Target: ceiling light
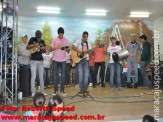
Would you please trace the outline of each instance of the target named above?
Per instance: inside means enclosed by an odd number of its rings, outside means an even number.
[[[149,15],[140,15],[142,14],[138,15],[134,14],[136,15],[130,15],[130,17],[149,17]]]
[[[46,13],[51,14],[51,13],[55,14],[59,14],[60,12],[60,8],[54,7],[37,7],[37,12],[42,13]]]
[[[87,9],[86,11],[86,15],[97,16],[106,16],[107,11],[102,9],[97,10],[99,9]]]
[[[150,13],[148,12],[130,12],[130,17],[149,17]]]
[[[55,11],[43,10],[37,10],[37,12],[42,13],[47,13],[51,14],[51,13],[55,14],[59,14],[61,12],[59,11]]]
[[[48,10],[51,11],[49,10],[56,11],[60,11],[60,8],[56,7],[37,7],[37,10]]]
[[[130,12],[130,14],[134,14],[138,15],[142,14],[140,15],[149,15],[149,12]]]
[[[86,13],[86,15],[99,16],[106,16],[106,13]]]
[[[98,9],[100,10],[97,9],[87,9],[86,12],[89,13],[107,13],[107,11],[105,10],[100,9],[102,10]]]

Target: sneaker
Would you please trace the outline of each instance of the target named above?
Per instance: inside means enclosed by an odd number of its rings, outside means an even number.
[[[40,90],[40,86],[38,86],[39,91]]]
[[[49,88],[50,88],[50,85],[46,86]]]
[[[122,91],[124,90],[120,87],[119,86],[118,91]]]
[[[36,92],[32,93],[32,97],[34,97],[35,93]]]
[[[52,93],[53,96],[57,94],[59,92],[56,91]]]
[[[63,95],[66,95],[68,93],[66,93],[62,91],[63,92],[59,92]]]
[[[92,87],[93,85],[93,83],[91,83],[90,82],[89,87]]]
[[[115,90],[112,88],[109,90],[112,92]]]
[[[44,92],[42,92],[45,96],[47,95],[49,95]]]

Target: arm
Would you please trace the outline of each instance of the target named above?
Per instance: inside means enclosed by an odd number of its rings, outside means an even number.
[[[56,47],[51,47],[53,46],[49,47],[50,52],[51,51],[54,51],[62,48],[61,47],[58,43],[58,46]]]
[[[49,63],[49,66],[51,66],[53,62],[52,58]]]
[[[110,53],[108,51],[108,57],[110,60]]]
[[[39,45],[39,43],[34,44],[36,45],[32,45],[28,44],[26,48],[28,50],[32,49],[32,48],[40,46]]]
[[[81,54],[83,53],[79,50],[78,49],[77,47],[73,45],[72,48],[73,50]]]
[[[25,56],[25,54],[23,53],[18,53],[18,56]]]

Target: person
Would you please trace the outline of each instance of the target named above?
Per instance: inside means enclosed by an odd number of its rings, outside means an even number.
[[[88,86],[89,68],[90,70],[89,66],[90,68],[89,63],[89,56],[90,55],[86,54],[86,58],[82,60],[77,64],[78,72],[79,82],[79,86],[81,90],[80,93],[82,93],[87,92],[88,94],[87,88]],[[72,50],[76,51],[78,54],[82,54],[83,52],[81,51],[85,49],[86,50],[91,49],[91,44],[87,41],[88,37],[88,32],[86,31],[84,31],[82,35],[82,39],[75,42],[72,47]]]
[[[150,52],[151,48],[151,44],[147,41],[147,39],[146,35],[143,35],[138,38],[142,41],[140,42],[143,42],[141,49],[141,53],[142,51],[141,56],[141,60],[142,62],[140,68],[141,66],[141,74],[143,78],[143,83],[145,88],[149,87],[149,81],[146,70],[147,70],[147,67],[150,61],[151,55],[151,50]]]
[[[150,115],[144,115],[142,122],[157,122],[157,120],[153,119],[155,118]]]
[[[135,36],[135,34],[131,34],[130,37],[131,37],[131,41],[129,41],[126,45],[126,49],[128,50],[129,54],[129,56],[127,60],[128,62],[128,73],[127,82],[127,86],[128,88],[132,88],[131,83],[130,85],[131,79],[131,66],[133,63],[135,75],[135,79],[134,88],[137,88],[138,82],[138,52],[140,56],[140,44],[136,41]]]
[[[53,60],[53,71],[54,87],[54,91],[52,95],[54,95],[58,93],[58,89],[59,75],[59,70],[61,70],[61,83],[60,92],[62,95],[66,95],[65,91],[64,90],[65,83],[66,65],[66,51],[70,50],[69,49],[69,46],[68,39],[64,37],[63,38],[64,33],[64,29],[61,27],[59,27],[58,30],[58,37],[53,40],[51,44],[51,50],[54,51]]]
[[[36,107],[43,107],[45,104],[46,99],[45,98],[44,94],[40,92],[36,92],[33,98],[33,106]],[[36,116],[41,115],[45,112],[43,111],[38,111],[34,110],[36,111],[26,111],[24,115],[27,116],[31,117],[29,116]],[[29,120],[31,119],[27,120],[27,122],[39,122],[39,120]]]
[[[42,52],[45,50],[41,49],[31,54],[31,65],[30,63],[31,67],[31,87],[32,97],[33,97],[36,91],[35,84],[35,82],[37,71],[38,68],[39,77],[40,85],[40,90],[44,95],[48,95],[44,92],[44,84],[43,75],[44,71],[43,62]],[[38,49],[39,47],[43,47],[42,48],[46,46],[45,43],[45,41],[40,38],[42,38],[42,34],[40,30],[37,30],[35,33],[35,37],[31,37],[26,48],[28,50],[34,49]]]
[[[121,50],[121,47],[117,45],[116,44],[116,38],[114,37],[112,37],[110,38],[111,42],[112,45],[108,47],[107,51],[108,53],[108,55],[110,59],[110,89],[111,87],[110,91],[114,91],[114,84],[113,80],[115,72],[116,72],[116,75],[117,79],[116,77],[117,81],[117,87],[119,91],[122,91],[121,84],[121,76],[120,78],[121,72],[121,64],[119,62],[115,62],[113,61],[112,54],[115,52],[117,52]]]
[[[91,86],[95,87],[95,83],[93,79],[94,79],[94,69],[95,63],[94,52],[93,52],[89,54],[89,60],[90,58],[89,63],[90,67],[89,80],[89,86]]]
[[[104,81],[105,73],[105,54],[106,50],[103,44],[102,46],[99,39],[97,39],[96,42],[96,47],[98,48],[95,48],[94,53],[95,61],[94,76],[94,80],[95,84],[93,85],[96,85],[97,79],[97,75],[99,68],[100,67],[101,67],[100,72],[101,86],[104,87],[105,87]]]
[[[125,84],[127,83],[127,79],[128,71],[127,73],[128,69],[128,65],[126,61],[125,64],[125,65],[123,69],[122,76],[122,83],[125,88]],[[134,75],[134,67],[132,63],[131,68],[131,74]]]
[[[30,51],[26,49],[27,44],[28,42],[27,43],[28,39],[28,36],[24,34],[23,36],[22,34],[22,43],[20,45],[19,44],[17,49],[18,55],[18,62],[20,67],[24,66],[28,66],[29,68],[30,64]]]
[[[42,54],[43,58],[44,72],[44,85],[46,88],[50,88],[50,67],[52,63],[52,61],[53,53],[48,50],[50,49],[46,49],[46,53],[44,53]]]
[[[48,103],[49,111],[47,111],[45,115],[48,116],[59,116],[63,115],[63,111],[54,111],[53,107],[57,107],[60,108],[64,107],[64,103],[63,98],[59,95],[57,94],[55,95],[50,98]],[[57,120],[47,120],[44,122],[52,122],[57,121]],[[59,122],[64,121],[62,120],[58,120]]]
[[[69,48],[66,52],[66,76],[65,81],[66,79],[66,85],[64,85],[69,87],[70,83],[70,76],[71,66],[70,61],[71,63],[71,50]]]
[[[20,89],[20,90],[23,94],[24,97],[32,95],[31,94],[31,92],[29,92],[30,84],[30,51],[26,49],[28,38],[28,36],[24,34],[23,36],[22,34],[22,43],[20,45],[19,44],[17,48],[18,58],[19,70],[20,68],[19,73]]]

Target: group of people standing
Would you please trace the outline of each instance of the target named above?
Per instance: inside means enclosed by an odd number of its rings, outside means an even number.
[[[29,67],[30,63],[31,71],[31,88],[32,96],[34,96],[36,91],[35,84],[36,74],[38,70],[40,85],[40,90],[44,95],[48,95],[44,91],[44,85],[49,86],[50,65],[52,64],[53,68],[54,91],[52,95],[58,94],[59,73],[61,72],[61,82],[60,93],[65,95],[65,90],[64,92],[65,85],[69,85],[70,62],[71,58],[71,51],[68,40],[64,36],[64,30],[61,26],[58,30],[58,36],[53,40],[50,46],[46,46],[45,41],[40,38],[42,38],[42,34],[40,30],[36,30],[35,37],[30,38],[29,42],[27,42],[27,35],[23,35],[22,38],[23,42],[18,47],[18,59],[20,66],[25,66]],[[112,55],[115,52],[121,51],[122,49],[118,44],[117,46],[117,41],[115,37],[110,37],[111,44],[107,48],[106,45],[101,43],[97,38],[95,46],[91,46],[90,42],[87,41],[89,33],[85,31],[82,35],[82,38],[74,43],[72,46],[72,50],[76,52],[80,55],[85,54],[87,58],[84,58],[78,63],[76,65],[78,72],[79,86],[81,90],[81,93],[86,92],[88,93],[88,84],[89,76],[91,76],[93,83],[93,87],[97,86],[96,85],[97,79],[97,74],[100,66],[101,67],[100,72],[101,87],[105,87],[104,79],[105,77],[105,69],[106,63],[105,57],[108,56],[110,60],[109,64],[110,70],[110,90],[114,92],[114,75],[116,74],[117,87],[119,91],[122,91],[121,84],[121,79],[122,67],[121,62],[114,62]],[[151,54],[150,52],[151,44],[147,40],[147,36],[143,35],[139,37],[142,43],[137,42],[135,38],[135,34],[130,34],[131,40],[126,44],[126,48],[129,52],[129,56],[127,60],[128,67],[127,76],[127,88],[131,88],[131,69],[132,65],[134,69],[135,81],[135,88],[137,88],[138,80],[138,55],[140,55],[142,63],[141,64],[141,72],[145,86],[145,87],[149,85],[148,82],[149,81],[146,72],[147,67],[149,63]],[[28,51],[36,48],[40,50],[30,54],[30,51]],[[89,50],[87,53],[82,50],[84,49]]]

